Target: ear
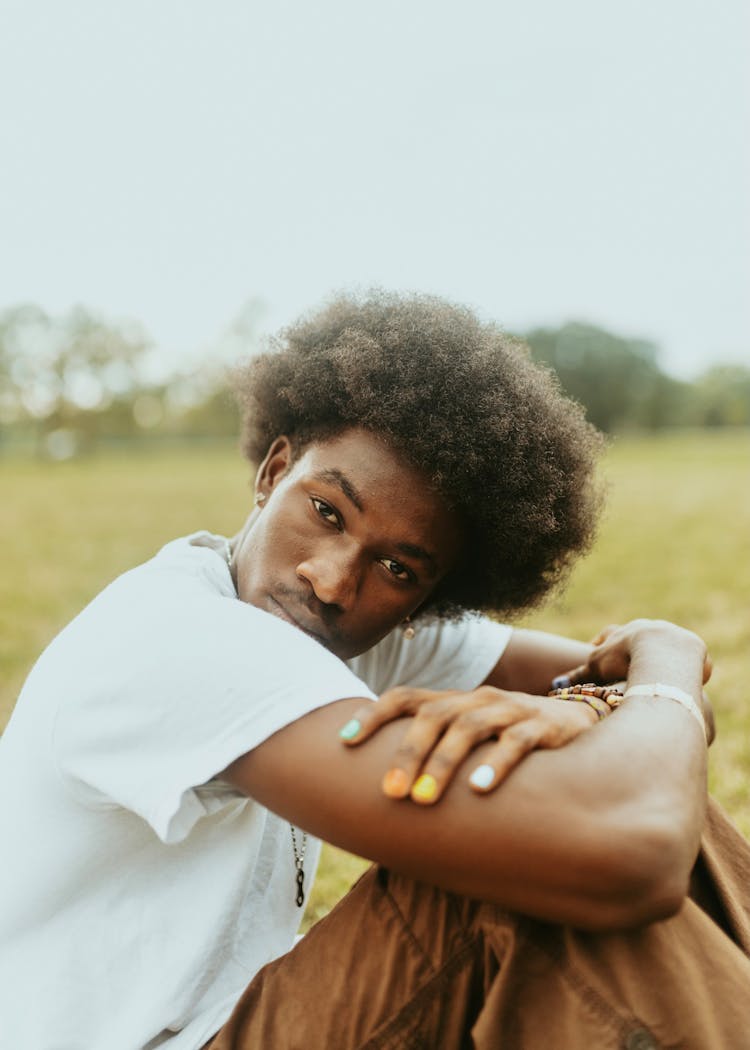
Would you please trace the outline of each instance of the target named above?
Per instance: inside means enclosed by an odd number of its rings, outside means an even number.
[[[279,436],[271,445],[257,472],[255,482],[255,492],[268,496],[282,477],[287,473],[293,461],[293,452],[290,440],[285,436]]]

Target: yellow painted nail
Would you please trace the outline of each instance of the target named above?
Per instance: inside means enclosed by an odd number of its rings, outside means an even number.
[[[382,790],[388,797],[395,798],[403,798],[408,795],[410,786],[410,779],[403,769],[393,768],[386,773],[382,781]]]
[[[437,792],[437,782],[431,774],[422,774],[414,784],[411,791],[411,795],[414,800],[420,802],[431,802],[434,798]]]

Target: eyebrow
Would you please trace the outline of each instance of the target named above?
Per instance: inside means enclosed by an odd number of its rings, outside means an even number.
[[[322,481],[336,485],[357,509],[361,512],[364,508],[361,496],[357,490],[343,472],[336,468],[329,468],[317,472],[314,477]]]
[[[317,479],[337,486],[356,508],[362,513],[364,507],[362,497],[356,488],[342,471],[336,468],[328,468],[317,472],[313,476]],[[395,544],[397,550],[404,555],[412,557],[424,563],[430,575],[434,576],[438,575],[438,566],[435,557],[423,547],[406,542]]]

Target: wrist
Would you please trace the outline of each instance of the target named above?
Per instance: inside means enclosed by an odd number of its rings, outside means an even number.
[[[687,629],[667,621],[657,620],[645,620],[640,622],[634,633],[631,645],[631,662],[638,657],[667,652],[679,654],[681,659],[694,661],[702,668],[707,655],[706,645],[698,635]]]
[[[706,724],[702,708],[696,701],[691,694],[684,690],[668,683],[656,682],[640,685],[629,685],[622,700],[627,701],[634,697],[645,697],[652,700],[660,699],[673,701],[679,704],[695,718],[707,743],[710,743],[710,734]]]

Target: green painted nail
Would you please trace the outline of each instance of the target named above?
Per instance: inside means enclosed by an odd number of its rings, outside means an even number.
[[[339,734],[340,738],[344,740],[351,740],[361,731],[361,725],[358,719],[352,718],[340,729]]]

